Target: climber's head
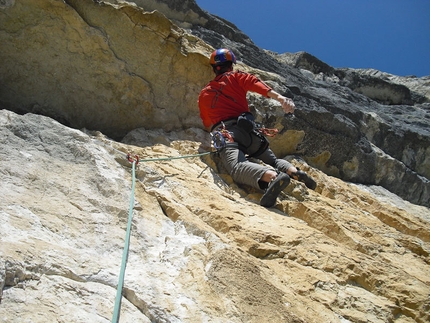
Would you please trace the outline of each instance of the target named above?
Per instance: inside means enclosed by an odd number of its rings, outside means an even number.
[[[231,50],[223,48],[214,51],[211,55],[210,59],[210,63],[213,68],[214,72],[218,75],[232,70],[232,65],[236,62],[236,58],[234,54]]]

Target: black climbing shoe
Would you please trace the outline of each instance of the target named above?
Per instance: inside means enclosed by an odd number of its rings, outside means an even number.
[[[315,189],[317,185],[315,181],[308,175],[304,172],[297,168],[298,170],[296,173],[292,174],[293,178],[294,178],[302,182],[306,185],[306,187],[310,189],[315,190]]]
[[[290,182],[290,178],[287,174],[283,173],[280,173],[275,179],[270,182],[268,187],[262,197],[260,201],[260,205],[266,207],[271,207],[275,205],[276,204],[276,200],[279,194],[287,187]]]

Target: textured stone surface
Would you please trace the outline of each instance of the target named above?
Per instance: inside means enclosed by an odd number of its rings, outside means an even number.
[[[196,96],[204,82],[211,76],[204,53],[208,51],[208,45],[178,28],[159,12],[148,12],[131,5],[114,6],[89,0],[69,1],[44,0],[40,1],[22,0],[0,11],[0,38],[3,45],[0,53],[1,73],[0,104],[5,108],[20,112],[31,112],[51,116],[65,124],[78,128],[85,127],[102,131],[115,138],[120,138],[132,129],[139,127],[171,129],[198,123]]]
[[[194,1],[163,1],[135,0],[138,6],[118,1],[63,0],[0,0],[0,217],[0,322],[111,322],[125,235],[131,186],[130,164],[124,159],[127,152],[150,158],[195,154],[210,150],[208,134],[201,129],[196,100],[201,87],[213,76],[206,62],[212,47],[232,47],[241,61],[238,68],[255,73],[278,91],[294,98],[298,108],[295,116],[284,116],[275,102],[250,94],[251,109],[266,126],[279,128],[282,132],[270,142],[279,157],[286,156],[319,181],[315,192],[294,181],[284,192],[275,208],[266,209],[257,205],[262,193],[235,185],[220,165],[216,155],[167,161],[145,161],[138,168],[130,253],[127,266],[120,322],[374,322],[423,323],[429,321],[430,208],[414,205],[385,190],[381,185],[409,200],[428,206],[430,168],[428,78],[399,77],[372,70],[334,69],[309,54],[275,54],[259,48],[232,24],[200,10]],[[364,83],[359,94],[351,89],[358,89],[356,80]],[[350,184],[339,179],[380,186]],[[108,139],[124,137],[122,143]],[[83,128],[102,131],[79,131]]]
[[[262,193],[234,185],[222,168],[218,168],[216,155],[168,160],[148,160],[197,154],[209,150],[206,133],[196,128],[175,132],[139,129],[128,134],[122,144],[111,140],[97,132],[83,132],[66,127],[49,118],[31,114],[23,116],[0,109],[0,287],[1,293],[0,322],[111,322],[127,223],[131,190],[131,164],[125,159],[127,151],[143,159],[136,171],[137,178],[130,249],[126,270],[120,322],[280,322],[380,322],[423,323],[429,320],[430,209],[408,203],[380,187],[348,184],[309,166],[301,160],[292,158],[292,162],[309,172],[319,182],[316,191],[308,191],[303,184],[293,181],[280,197],[275,208],[267,209],[257,205]]]
[[[112,138],[119,139],[132,130],[138,128],[173,130],[201,127],[196,100],[200,89],[213,77],[206,60],[214,47],[231,47],[241,63],[236,68],[255,73],[279,92],[294,98],[297,108],[295,118],[286,118],[274,102],[250,96],[252,107],[259,120],[269,127],[279,127],[282,131],[273,146],[276,154],[298,154],[311,165],[329,174],[351,182],[381,185],[411,202],[430,206],[430,115],[428,78],[399,77],[372,70],[334,69],[308,53],[279,54],[260,49],[233,24],[201,10],[194,1],[137,0],[136,4],[124,1],[60,0],[46,0],[36,1],[23,0],[19,1],[3,1],[0,10],[0,39],[2,46],[0,53],[0,107],[20,113],[30,112],[49,116],[68,126],[98,130]]]

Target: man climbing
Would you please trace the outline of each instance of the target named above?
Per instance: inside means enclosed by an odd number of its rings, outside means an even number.
[[[198,100],[201,118],[205,127],[213,133],[222,134],[226,143],[224,148],[219,152],[225,167],[236,183],[248,185],[265,191],[260,201],[260,206],[271,207],[276,204],[276,200],[281,191],[286,188],[291,178],[304,182],[309,189],[315,189],[317,183],[304,172],[282,159],[278,159],[269,147],[268,141],[256,128],[253,116],[250,112],[246,96],[248,91],[257,93],[268,98],[272,98],[280,102],[285,113],[294,113],[295,105],[292,100],[276,92],[252,74],[239,71],[233,71],[233,66],[236,62],[235,55],[230,49],[216,49],[211,55],[210,62],[216,77],[202,89]],[[265,165],[249,161],[249,156],[261,160]]]
[[[256,129],[254,118],[249,109],[246,95],[248,91],[254,92],[266,97],[278,100],[286,113],[293,113],[295,108],[294,101],[276,92],[252,74],[233,70],[233,64],[237,62],[232,50],[222,48],[214,51],[209,59],[216,77],[200,91],[199,100],[200,116],[205,127],[213,133],[221,133],[227,143],[221,151],[220,155],[224,165],[236,183],[248,185],[265,191],[260,201],[260,206],[271,207],[275,205],[277,196],[290,184],[290,176],[295,179],[304,182],[308,188],[315,189],[316,185],[315,181],[304,172],[298,169],[285,160],[277,158],[270,148],[267,139]],[[265,165],[249,161],[249,156],[261,160]]]

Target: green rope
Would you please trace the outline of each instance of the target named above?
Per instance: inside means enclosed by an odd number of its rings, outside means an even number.
[[[130,236],[132,221],[132,217],[134,204],[135,186],[135,166],[137,162],[133,161],[132,166],[132,189],[130,201],[129,214],[126,235],[121,267],[119,279],[113,316],[112,323],[118,323],[120,314],[121,302],[124,279],[125,272],[129,249],[130,240]]]
[[[119,321],[121,305],[122,293],[124,282],[125,271],[128,257],[130,241],[131,230],[133,209],[134,207],[135,185],[135,170],[137,161],[133,159],[132,164],[132,188],[130,202],[128,221],[124,248],[123,253],[118,285],[117,287],[117,291],[114,310],[112,319],[112,323],[118,323]],[[198,157],[214,153],[212,152],[206,152],[200,154],[188,155],[173,157],[142,159],[138,160],[138,162],[161,161],[188,158]]]
[[[159,161],[165,161],[177,159],[189,158],[198,157],[214,153],[215,152],[207,152],[203,153],[190,155],[186,155],[174,157],[153,158],[145,159],[139,159],[139,162]]]

